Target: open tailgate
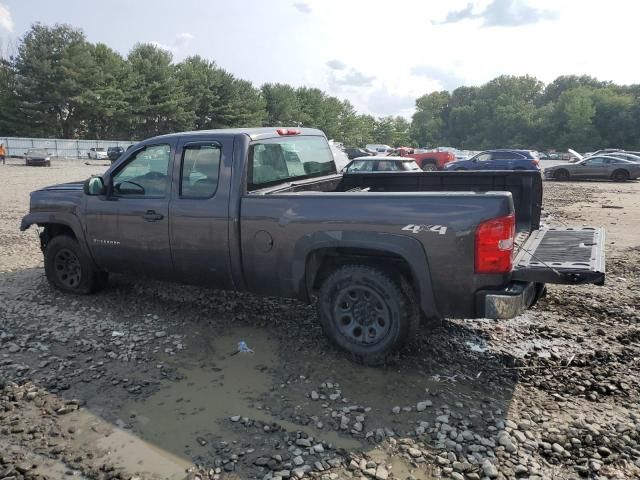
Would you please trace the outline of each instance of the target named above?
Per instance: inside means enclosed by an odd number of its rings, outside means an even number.
[[[592,283],[599,285],[604,284],[605,274],[605,232],[603,228],[589,227],[544,227],[538,230],[534,230],[523,245],[516,245],[516,256],[514,262],[513,279],[539,283],[572,284]]]

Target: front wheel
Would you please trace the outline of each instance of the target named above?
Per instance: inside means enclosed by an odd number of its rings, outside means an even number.
[[[568,180],[570,176],[568,171],[563,169],[562,169],[555,172],[554,177],[555,179],[560,181],[564,181]]]
[[[613,172],[612,177],[613,180],[619,182],[623,182],[628,181],[630,177],[628,172],[625,170],[617,170]]]
[[[425,171],[436,171],[437,169],[437,165],[431,162],[427,162],[429,163],[424,163],[422,166],[422,170]]]
[[[83,251],[75,239],[65,235],[59,235],[51,239],[46,246],[44,263],[46,277],[50,284],[61,291],[78,294],[90,294],[105,286],[108,278],[107,273],[96,270],[87,254]]]
[[[399,276],[393,276],[377,268],[361,265],[346,265],[337,269],[324,281],[320,290],[318,304],[320,321],[325,334],[341,349],[350,353],[354,361],[368,365],[376,365],[385,363],[389,356],[406,342],[412,329],[419,321],[419,312],[413,292]]]

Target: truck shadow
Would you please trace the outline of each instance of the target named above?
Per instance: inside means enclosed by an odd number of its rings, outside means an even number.
[[[518,381],[513,358],[492,353],[483,336],[470,325],[446,322],[421,328],[403,351],[385,367],[372,368],[355,364],[328,343],[319,326],[314,308],[291,300],[258,297],[114,276],[105,292],[86,297],[69,296],[50,289],[40,268],[0,273],[0,317],[4,318],[0,339],[0,377],[19,383],[31,381],[64,403],[76,398],[90,418],[74,411],[69,418],[86,450],[95,450],[94,462],[105,462],[98,450],[110,451],[110,459],[129,471],[144,469],[138,462],[149,453],[148,446],[162,453],[163,469],[184,469],[184,462],[241,472],[244,479],[265,469],[254,464],[257,458],[287,451],[287,443],[310,437],[313,444],[324,442],[326,452],[314,452],[304,461],[308,463],[354,452],[368,452],[391,437],[416,437],[428,447],[481,456],[503,425]],[[466,452],[461,435],[477,439],[476,452]],[[236,353],[238,341],[245,341],[253,353]],[[104,437],[115,438],[111,445]]]

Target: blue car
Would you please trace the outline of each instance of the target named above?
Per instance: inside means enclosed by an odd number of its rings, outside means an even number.
[[[445,166],[445,170],[540,170],[539,161],[537,152],[526,150],[498,149],[500,150],[489,150],[481,152],[469,159],[450,162]]]

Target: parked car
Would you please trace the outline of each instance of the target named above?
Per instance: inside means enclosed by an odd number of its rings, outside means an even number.
[[[363,157],[352,160],[343,170],[346,173],[363,173],[386,172],[422,171],[414,160],[401,157],[377,156],[370,156],[368,157]]]
[[[368,150],[361,148],[345,148],[344,151],[347,156],[349,160],[352,160],[359,157],[363,157],[375,155],[374,153],[368,151]]]
[[[371,153],[376,154],[384,154],[390,152],[394,150],[391,146],[383,144],[366,144],[365,149]]]
[[[539,161],[535,152],[528,150],[499,149],[497,150],[490,150],[481,152],[467,160],[461,160],[445,165],[445,170],[540,170]]]
[[[410,337],[421,318],[513,318],[534,304],[544,292],[544,283],[602,283],[604,279],[604,231],[594,227],[540,227],[543,180],[539,172],[423,172],[338,173],[326,138],[320,130],[303,128],[220,129],[164,135],[143,141],[107,169],[105,173],[82,182],[45,187],[31,193],[29,213],[22,219],[20,230],[39,225],[46,277],[52,286],[67,293],[89,294],[105,286],[110,272],[114,272],[309,301],[317,298],[319,322],[332,341],[357,361],[369,364],[382,363]],[[517,233],[520,243],[517,256],[514,247]]]
[[[106,149],[102,147],[93,147],[89,149],[88,154],[88,158],[93,159],[107,159],[108,155]]]
[[[24,153],[25,157],[25,166],[44,166],[51,167],[51,153],[45,149],[30,149]]]
[[[455,153],[448,151],[430,151],[422,153],[416,153],[414,149],[407,147],[401,147],[388,154],[391,156],[396,156],[413,158],[422,170],[429,171],[442,170],[446,165],[455,160]]]
[[[574,163],[565,163],[550,167],[544,169],[544,176],[548,179],[562,180],[577,179],[610,179],[616,181],[624,181],[632,179],[636,179],[640,177],[640,163],[634,162],[624,159],[610,156],[600,155],[585,158]]]
[[[125,151],[123,147],[119,146],[112,146],[107,148],[107,155],[109,159],[112,163],[120,157],[124,152]]]
[[[633,162],[640,162],[640,154],[636,153],[632,153],[624,151],[619,151],[621,152],[614,152],[606,154],[606,156],[618,158],[622,158]]]

